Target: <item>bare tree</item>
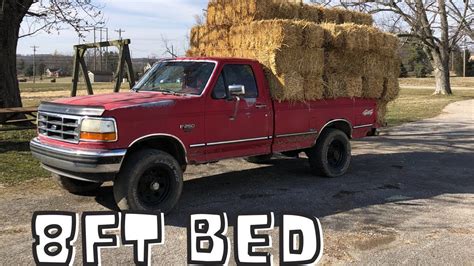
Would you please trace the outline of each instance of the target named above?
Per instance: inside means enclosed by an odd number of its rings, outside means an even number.
[[[173,58],[177,58],[177,51],[176,51],[174,46],[171,42],[170,44],[170,40],[166,38],[162,35],[161,37],[163,45],[164,45],[165,50],[164,54],[171,56]]]
[[[100,9],[101,7],[94,4],[89,0],[51,0],[45,1],[23,0],[0,0],[0,104],[0,108],[5,107],[18,107],[22,106],[19,89],[16,70],[16,54],[18,39],[25,36],[30,36],[42,31],[51,32],[68,28],[74,29],[80,36],[92,27],[103,23]]]
[[[449,69],[450,63],[450,54],[464,36],[469,33],[474,18],[473,9],[474,8],[472,0],[415,0],[395,1],[346,1],[339,2],[340,5],[349,8],[353,8],[375,14],[384,14],[392,17],[392,29],[398,31],[399,36],[418,40],[423,44],[423,48],[433,65],[436,84],[435,94],[452,94]],[[313,2],[320,2],[317,0],[310,0]]]

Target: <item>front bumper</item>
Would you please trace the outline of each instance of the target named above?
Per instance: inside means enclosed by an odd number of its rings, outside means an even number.
[[[120,171],[121,164],[126,153],[126,150],[86,150],[70,149],[56,146],[52,146],[41,142],[37,137],[30,142],[30,148],[33,156],[40,161],[45,169],[56,174],[76,179],[95,182],[101,182],[113,180],[115,174]]]

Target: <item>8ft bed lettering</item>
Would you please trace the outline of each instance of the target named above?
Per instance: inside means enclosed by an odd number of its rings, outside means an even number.
[[[152,245],[165,245],[165,234],[164,215],[132,213],[98,212],[84,212],[81,217],[82,253],[83,265],[101,265],[101,248],[119,248],[119,240],[123,246],[133,246],[134,260],[136,264],[149,265]],[[33,256],[37,264],[59,264],[72,265],[75,257],[75,248],[74,244],[78,235],[78,214],[68,212],[36,212],[33,216],[32,224],[33,244]],[[187,227],[187,256],[188,264],[229,264],[231,245],[228,236],[228,225],[227,214],[192,214]],[[323,248],[323,242],[321,226],[318,218],[295,215],[282,215],[279,222],[280,252],[280,264],[310,264],[317,263],[322,256]],[[274,213],[263,215],[238,215],[234,229],[234,251],[236,264],[257,264],[270,265],[273,261],[273,255],[261,250],[272,248],[272,239],[268,232],[274,229]]]

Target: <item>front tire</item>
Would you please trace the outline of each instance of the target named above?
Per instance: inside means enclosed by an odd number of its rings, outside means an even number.
[[[180,197],[183,185],[183,173],[182,168],[174,157],[167,153],[162,151],[150,149],[145,149],[134,153],[126,160],[122,169],[118,175],[114,183],[114,197],[120,210],[130,210],[154,213],[161,212],[168,213],[174,208]]]
[[[90,194],[97,191],[101,187],[102,183],[87,182],[87,181],[78,180],[55,174],[52,174],[52,178],[64,189],[69,192],[73,194],[80,195],[85,195]]]
[[[311,168],[315,174],[333,178],[344,175],[348,171],[351,160],[351,145],[348,136],[340,130],[336,129],[326,129],[320,136],[315,146],[311,148],[306,152],[308,157]]]

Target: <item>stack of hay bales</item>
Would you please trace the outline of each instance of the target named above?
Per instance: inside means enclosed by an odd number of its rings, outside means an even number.
[[[398,83],[399,63],[397,50],[398,40],[395,36],[384,33],[373,27],[370,15],[339,9],[327,9],[313,5],[305,5],[296,0],[213,0],[209,3],[207,24],[194,27],[191,31],[191,46],[187,56],[209,56],[250,58],[258,60],[264,67],[273,98],[282,101],[305,101],[345,97],[356,97],[377,99],[379,103],[379,122],[383,122],[387,103],[397,97],[399,89]]]

